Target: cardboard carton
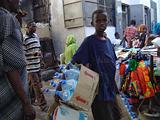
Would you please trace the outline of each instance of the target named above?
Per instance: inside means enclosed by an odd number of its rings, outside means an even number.
[[[73,106],[77,109],[81,109],[87,111],[89,110],[97,92],[99,80],[99,74],[82,65],[81,66],[80,73],[77,86],[76,85],[76,89],[71,99],[68,103],[69,105]]]
[[[88,120],[88,116],[87,113],[86,113],[83,111],[76,110],[65,105],[60,105],[57,110],[56,113],[57,111],[55,118],[53,119],[58,120]]]

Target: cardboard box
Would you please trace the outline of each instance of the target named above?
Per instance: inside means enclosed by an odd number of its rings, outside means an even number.
[[[65,105],[60,105],[58,108],[57,112],[56,110],[57,114],[56,112],[56,117],[53,119],[58,120],[88,120],[88,114],[83,111],[76,110]]]
[[[98,85],[99,81],[99,74],[82,65],[81,66],[80,73],[78,81],[75,92],[74,93],[71,99],[68,103],[69,105],[73,106],[77,109],[81,109],[87,111],[89,110],[94,99],[97,92]]]

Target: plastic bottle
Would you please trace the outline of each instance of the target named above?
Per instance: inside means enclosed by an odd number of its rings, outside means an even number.
[[[57,95],[65,102],[69,101],[70,100],[72,95],[71,94],[69,90],[58,91],[58,90],[54,93]]]
[[[83,112],[79,112],[79,120],[87,120],[87,115]]]
[[[64,74],[66,80],[73,79],[78,80],[78,79],[80,72],[79,70],[71,69],[67,70],[64,72]]]
[[[56,83],[52,80],[50,83],[51,86],[55,88],[60,84],[58,83]]]
[[[65,71],[66,67],[62,65],[62,66],[59,67],[59,71],[63,73]]]
[[[47,88],[43,90],[43,92],[48,94],[55,95],[56,93],[56,89],[51,89]]]
[[[72,69],[79,70],[79,68],[71,63],[70,61],[66,66],[68,69]]]
[[[132,112],[129,113],[132,119],[132,120],[136,118],[136,113]]]
[[[47,88],[43,90],[43,92],[51,95],[57,95],[65,102],[69,101],[70,100],[72,95],[70,91],[69,90],[65,90],[59,91],[55,89],[51,89]]]
[[[77,83],[77,81],[73,79],[69,79],[71,80],[61,80],[60,83],[63,91],[64,90],[69,90],[74,91],[76,87]]]
[[[63,73],[56,72],[54,75],[54,78],[61,79],[63,79]]]

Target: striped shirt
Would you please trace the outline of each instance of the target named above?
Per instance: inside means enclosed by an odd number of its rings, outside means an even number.
[[[28,73],[33,72],[39,72],[40,70],[40,62],[41,56],[40,56],[36,54],[40,52],[40,44],[39,39],[37,35],[37,34],[34,33],[30,35],[26,35],[24,40],[24,44],[25,54],[27,62],[27,69]]]
[[[0,53],[0,99],[0,120],[23,120],[24,116],[23,115],[22,106],[18,96],[17,95],[14,91],[9,82],[5,73],[6,72],[13,70],[17,70],[17,68],[20,72],[20,77],[22,81],[22,83],[27,93],[28,89],[28,85],[26,75],[26,63],[23,49],[22,34],[21,34],[19,22],[17,20],[10,12],[5,9],[0,7]]]

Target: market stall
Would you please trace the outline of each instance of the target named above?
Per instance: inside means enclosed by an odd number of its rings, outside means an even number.
[[[133,49],[135,48],[130,49],[126,49],[118,52],[117,55],[120,59],[118,63],[119,63],[119,74],[118,78],[119,82],[119,88],[121,92],[122,95],[125,96],[126,103],[126,107],[129,103],[129,105],[128,109],[133,112],[130,113],[131,117],[134,118],[138,119],[138,118],[143,120],[141,117],[142,115],[147,117],[160,119],[160,112],[159,108],[160,108],[159,104],[157,100],[160,97],[156,95],[159,94],[160,90],[160,83],[159,85],[160,80],[159,77],[160,71],[159,67],[160,59],[157,55],[158,51],[158,49],[153,47],[145,47],[147,48],[139,49]],[[124,99],[124,98],[125,97],[121,98]]]

